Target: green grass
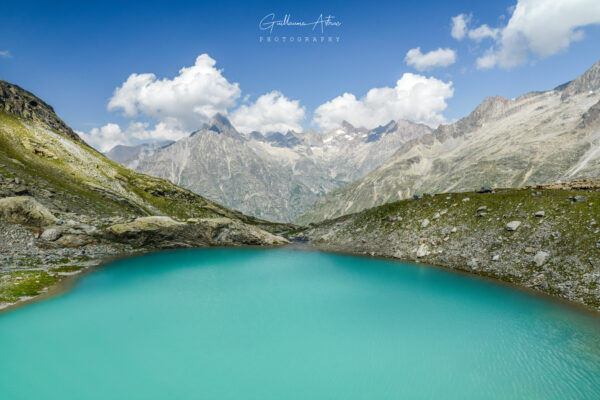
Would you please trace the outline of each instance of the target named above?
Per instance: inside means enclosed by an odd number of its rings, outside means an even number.
[[[83,265],[64,265],[59,267],[54,268],[50,269],[54,272],[73,272],[78,271],[86,267],[82,266]]]
[[[11,279],[7,280],[0,277],[0,303],[9,303],[17,301],[22,297],[39,295],[43,289],[56,283],[57,278],[51,276],[47,273],[43,271],[20,271],[18,272],[3,273],[2,276],[10,275]]]

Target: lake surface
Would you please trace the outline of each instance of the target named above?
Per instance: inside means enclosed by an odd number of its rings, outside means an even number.
[[[69,293],[0,315],[0,398],[8,400],[30,399],[162,399],[482,399],[600,399],[600,319],[569,306],[494,283],[438,269],[382,260],[295,250],[207,249],[166,252],[117,261],[82,278]]]

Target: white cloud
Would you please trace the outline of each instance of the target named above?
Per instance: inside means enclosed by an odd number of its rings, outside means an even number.
[[[94,128],[88,133],[78,132],[89,144],[103,151],[109,150],[117,144],[134,144],[145,141],[162,140],[178,140],[200,127],[218,113],[226,115],[240,97],[241,91],[237,83],[230,83],[223,75],[221,70],[215,68],[216,61],[206,54],[198,56],[193,66],[182,68],[176,77],[159,79],[153,73],[131,74],[123,84],[116,88],[108,104],[108,110],[121,110],[124,116],[131,118],[125,130],[115,123],[109,123],[99,128]],[[243,132],[257,130],[262,132],[295,130],[301,131],[300,121],[305,118],[305,108],[301,106],[298,100],[290,100],[278,91],[273,91],[258,98],[255,103],[242,105],[230,115],[234,126]],[[243,103],[247,102],[249,96],[245,96]]]
[[[124,116],[135,117],[141,114],[163,121],[167,119],[176,119],[181,126],[191,131],[208,120],[217,113],[225,114],[228,108],[234,105],[241,92],[237,83],[230,83],[222,74],[222,70],[215,68],[216,61],[206,54],[198,56],[193,66],[182,68],[177,76],[172,79],[159,79],[153,74],[131,74],[127,80],[119,87],[115,91],[107,106],[109,110],[122,109]]]
[[[492,67],[496,64],[497,60],[497,58],[496,53],[495,53],[493,48],[489,48],[484,54],[484,55],[478,58],[477,57],[476,64],[477,68],[483,69]]]
[[[423,54],[419,47],[408,50],[404,61],[409,65],[420,71],[422,71],[436,67],[444,67],[455,63],[456,59],[456,54],[454,50],[447,48],[444,49],[440,48]]]
[[[488,25],[484,24],[475,29],[469,30],[468,34],[469,38],[478,42],[482,41],[484,39],[489,38],[496,39],[500,31],[498,28],[490,28]]]
[[[465,36],[467,32],[467,24],[471,19],[471,15],[464,14],[460,14],[452,18],[451,36],[458,40],[462,40]]]
[[[3,51],[0,51],[0,58],[12,58],[12,54],[7,50]]]
[[[113,123],[109,123],[99,128],[94,128],[88,133],[77,131],[80,137],[93,147],[103,152],[106,152],[116,145],[125,143],[124,141],[123,133],[118,125]]]
[[[509,68],[526,62],[531,54],[541,57],[553,55],[568,48],[573,41],[582,39],[584,34],[581,28],[588,25],[600,23],[600,1],[596,0],[519,0],[510,19],[507,24],[498,35],[495,47],[477,60],[478,68],[490,68],[497,65],[504,68]]]
[[[354,125],[372,128],[387,123],[391,120],[406,119],[427,124],[431,126],[436,126],[446,121],[441,112],[447,108],[446,100],[453,96],[452,82],[444,82],[432,77],[428,78],[417,74],[405,73],[393,88],[387,87],[370,89],[364,97],[357,99],[355,95],[350,93],[345,93],[321,105],[315,110],[313,122],[324,128],[330,129],[335,127],[345,120]]]
[[[128,124],[127,128],[123,130],[118,124],[113,123],[109,123],[99,128],[93,128],[89,133],[81,132],[77,132],[85,141],[93,147],[103,152],[108,151],[117,145],[130,145],[144,142],[162,140],[177,140],[187,136],[189,132],[182,129],[176,120],[168,120],[157,123],[152,128],[149,123],[145,122],[133,121]]]
[[[301,131],[302,129],[300,123],[305,117],[305,108],[300,105],[298,100],[290,100],[281,93],[277,91],[273,91],[259,97],[254,104],[246,105],[242,105],[231,114],[230,119],[238,131],[247,133],[252,131],[273,132],[287,132],[288,130]]]

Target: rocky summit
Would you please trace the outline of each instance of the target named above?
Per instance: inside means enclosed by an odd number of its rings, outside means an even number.
[[[132,254],[159,248],[256,245],[267,246],[282,244],[288,241],[273,233],[291,229],[291,225],[272,223],[231,210],[163,179],[151,177],[131,170],[110,160],[90,147],[56,116],[53,109],[39,98],[15,85],[0,80],[0,308],[34,297],[61,280],[103,261],[109,256]]]
[[[549,91],[528,93],[515,99],[506,99],[499,96],[486,98],[470,115],[452,124],[439,126],[435,131],[400,145],[395,153],[382,165],[364,177],[329,193],[316,201],[312,207],[297,219],[298,223],[304,224],[355,212],[368,208],[426,193],[471,191],[483,187],[518,187],[599,176],[600,169],[600,60],[577,79]]]

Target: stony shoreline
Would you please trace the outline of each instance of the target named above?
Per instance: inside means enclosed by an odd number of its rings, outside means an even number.
[[[382,257],[437,266],[497,280],[557,297],[600,311],[600,229],[598,225],[600,197],[597,187],[579,187],[504,189],[489,193],[458,193],[429,196],[389,204],[314,225],[292,237],[308,240],[313,247],[321,250]]]

